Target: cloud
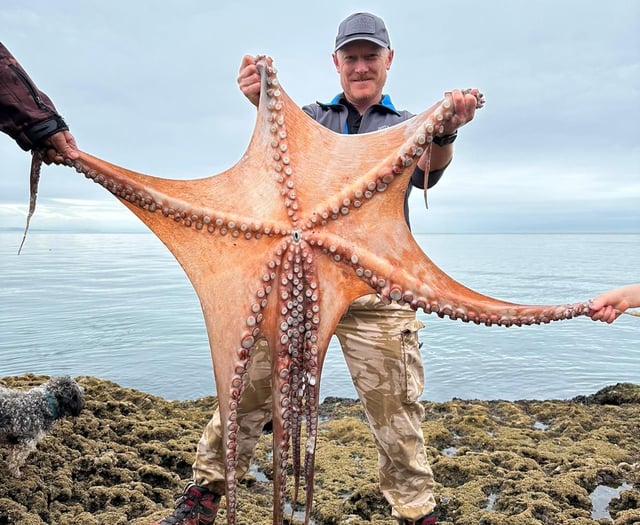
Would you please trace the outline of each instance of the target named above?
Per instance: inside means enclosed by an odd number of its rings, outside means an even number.
[[[30,229],[37,230],[94,232],[140,232],[147,231],[146,227],[116,200],[62,199],[43,199],[37,204],[36,213],[31,221]],[[8,204],[0,204],[0,229],[23,229],[25,224],[28,204]]]
[[[40,87],[52,97],[84,150],[139,172],[173,178],[198,178],[223,171],[238,161],[247,146],[256,113],[239,92],[235,80],[242,54],[267,53],[274,57],[282,85],[298,104],[330,99],[340,89],[330,56],[337,23],[346,15],[363,7],[385,17],[396,53],[387,88],[397,106],[417,112],[427,108],[453,87],[480,87],[488,103],[460,133],[455,158],[442,181],[429,193],[430,210],[424,213],[421,195],[412,195],[412,225],[426,231],[514,230],[640,231],[640,129],[640,60],[640,2],[621,0],[603,6],[579,1],[498,2],[481,4],[467,0],[454,3],[371,2],[366,5],[330,0],[311,14],[306,4],[287,0],[276,5],[252,0],[232,5],[170,0],[161,3],[77,1],[56,2],[5,0],[0,8],[3,43],[12,50]],[[35,228],[132,228],[136,221],[110,194],[66,168],[47,167],[43,171]],[[28,157],[7,137],[0,137],[0,227],[22,228],[28,200]]]

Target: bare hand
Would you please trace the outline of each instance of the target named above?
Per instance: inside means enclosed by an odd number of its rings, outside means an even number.
[[[445,123],[442,130],[437,130],[439,136],[452,134],[460,127],[473,119],[475,114],[475,110],[484,104],[484,99],[481,93],[477,90],[466,89],[468,90],[455,90],[445,93],[445,100],[449,102],[448,108],[444,109]],[[430,171],[445,168],[451,160],[453,153],[453,145],[445,145],[436,147],[431,150],[431,155],[428,159],[427,152],[418,159],[417,167],[425,172],[429,166]]]
[[[484,97],[476,90],[455,90],[445,93],[445,98],[449,99],[451,103],[451,118],[447,120],[444,126],[444,130],[443,135],[451,134],[459,128],[473,119],[475,114],[476,109],[481,107],[484,103]]]
[[[605,322],[610,324],[617,319],[621,312],[616,310],[613,306],[609,305],[603,306],[590,306],[590,309],[587,315],[594,321],[600,321]]]
[[[261,77],[257,67],[255,57],[249,55],[245,55],[242,60],[237,81],[239,87],[243,94],[249,99],[251,103],[257,107],[259,103],[261,87]]]
[[[640,284],[633,284],[610,290],[601,294],[592,300],[589,305],[590,309],[587,315],[595,321],[600,321],[608,323],[612,323],[620,314],[630,308],[634,308],[640,306]]]
[[[52,135],[43,141],[43,145],[47,148],[43,160],[47,164],[55,163],[59,164],[63,163],[65,158],[73,160],[79,158],[79,152],[74,137],[67,129],[56,133]]]

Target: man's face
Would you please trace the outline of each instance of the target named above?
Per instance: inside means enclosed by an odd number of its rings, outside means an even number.
[[[358,40],[345,45],[333,54],[334,64],[339,74],[342,88],[348,101],[360,109],[379,102],[382,92],[393,57],[393,51],[365,40]]]

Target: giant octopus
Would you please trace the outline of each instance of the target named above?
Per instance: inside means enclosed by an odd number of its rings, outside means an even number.
[[[193,180],[175,180],[154,177],[131,171],[82,152],[78,160],[65,162],[112,193],[160,238],[185,270],[201,302],[209,338],[226,454],[227,524],[237,522],[237,408],[256,341],[263,337],[269,344],[272,368],[274,524],[283,523],[287,489],[287,471],[291,462],[295,502],[303,473],[306,490],[305,523],[309,523],[313,500],[314,462],[318,422],[319,387],[324,359],[336,325],[349,304],[362,295],[376,293],[385,300],[409,305],[412,309],[478,324],[506,326],[540,324],[587,314],[588,302],[543,306],[520,305],[487,297],[453,280],[425,255],[411,234],[403,213],[404,196],[415,163],[423,154],[429,159],[433,137],[444,134],[444,125],[454,114],[449,95],[407,122],[379,131],[360,135],[338,135],[315,122],[292,101],[280,85],[271,61],[262,56],[258,62],[262,85],[256,125],[247,151],[236,165],[215,176]],[[32,214],[39,170],[37,159],[32,165]],[[303,420],[306,434],[303,458],[301,451]],[[483,99],[478,90],[471,90],[481,107]]]

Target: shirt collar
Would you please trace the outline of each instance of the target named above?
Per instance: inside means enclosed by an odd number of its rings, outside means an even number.
[[[399,113],[393,104],[389,95],[385,94],[384,93],[379,103],[373,105],[372,107],[383,108],[387,111],[395,113],[399,115]],[[328,103],[323,103],[317,102],[322,106],[346,106],[347,101],[343,93],[339,93]]]

